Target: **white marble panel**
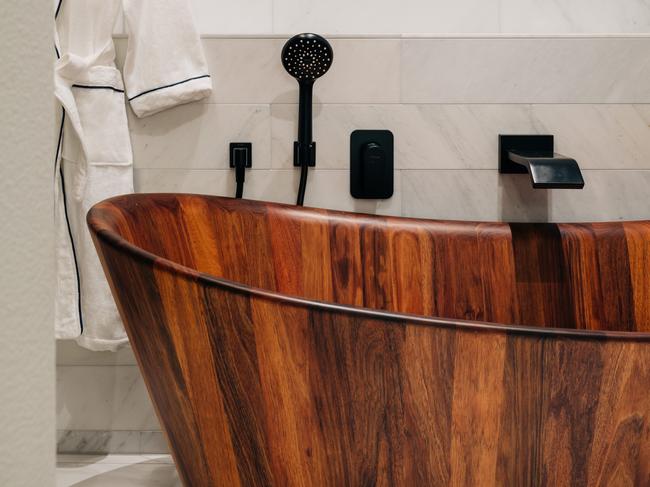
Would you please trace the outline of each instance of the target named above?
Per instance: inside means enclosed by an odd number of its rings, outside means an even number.
[[[274,32],[281,33],[308,31],[341,34],[361,34],[443,32],[498,32],[499,3],[495,1],[469,0],[404,0],[400,1],[356,0],[352,1],[340,0],[319,1],[315,0],[274,0]]]
[[[442,105],[403,105],[397,129],[400,167],[408,169],[439,169],[496,168],[498,164],[498,134],[533,134],[538,132],[529,105]]]
[[[402,45],[402,101],[408,103],[649,103],[650,97],[650,37],[595,37],[589,38],[577,37],[545,38],[404,39]]]
[[[554,134],[556,152],[575,158],[583,169],[650,169],[650,112],[646,106],[604,104],[598,105],[558,104],[518,105],[507,104],[495,105],[403,105],[400,117],[396,117],[400,167],[408,169],[496,169],[498,165],[498,134]]]
[[[295,103],[298,98],[298,84],[284,69],[281,62],[281,52],[286,39],[268,39],[220,39],[204,39],[204,46],[214,85],[214,94],[206,101],[214,103]],[[334,52],[334,62],[329,72],[315,83],[314,100],[321,103],[390,103],[400,101],[400,41],[395,39],[331,39]]]
[[[130,431],[161,430],[148,396],[141,374],[136,366],[57,366],[57,430],[126,430]]]
[[[140,453],[147,455],[169,453],[169,446],[165,434],[161,431],[144,431],[140,433]]]
[[[399,103],[400,97],[401,41],[392,39],[332,39],[331,43],[334,51],[334,61],[331,68],[327,74],[316,82],[314,98],[316,102],[327,103]]]
[[[130,112],[129,119],[136,168],[171,168],[176,167],[225,169],[229,167],[229,142],[253,142],[253,165],[257,168],[268,168],[271,164],[270,154],[271,146],[270,109],[268,105],[222,105],[194,103],[180,106],[140,120]]]
[[[69,454],[145,454],[149,455],[166,453],[170,452],[163,431],[135,431],[113,430],[109,431],[93,430],[57,430],[57,452]]]
[[[193,10],[197,28],[201,34],[255,34],[270,33],[272,29],[272,0],[192,0]]]
[[[288,100],[293,98],[296,86],[295,82],[284,70],[281,63],[281,52],[284,41],[280,39],[266,38],[203,38],[203,45],[213,82],[213,94],[207,101],[211,103],[252,103],[257,104],[270,103],[279,99]]]
[[[500,17],[501,31],[508,33],[620,33],[646,33],[650,31],[650,4],[644,0],[574,0],[570,1],[562,0],[501,0]]]
[[[59,430],[57,433],[57,453],[91,454],[128,453],[141,453],[141,432],[135,431],[107,431],[77,430]]]
[[[57,365],[137,365],[136,359],[130,346],[123,348],[117,352],[99,352],[91,351],[81,347],[74,340],[59,340],[56,344],[56,355]]]
[[[86,462],[74,463],[61,462],[57,463],[56,482],[56,487],[118,487],[182,487],[182,483],[179,478],[174,465],[144,459],[135,463],[90,463]]]
[[[556,151],[576,158],[583,169],[650,169],[650,105],[626,105],[604,104],[602,105],[534,105],[530,111],[531,121],[535,128],[535,133],[555,134]]]
[[[635,220],[650,219],[650,200],[648,196],[650,189],[650,171],[624,170],[592,170],[584,172],[586,185],[584,190],[575,194],[571,191],[564,191],[554,190],[551,208],[552,221],[559,222],[584,221]]]
[[[636,170],[583,170],[586,185],[584,190],[538,190],[532,189],[528,175],[501,175],[492,170],[414,170],[402,171],[403,191],[403,215],[427,218],[486,221],[576,222],[644,219],[650,217],[650,200],[646,196],[650,185],[650,171]]]
[[[235,193],[235,174],[233,170],[192,170],[177,168],[179,169],[135,169],[135,192],[145,193],[162,192],[185,193],[203,194],[232,197]],[[251,180],[257,180],[252,177],[260,171],[255,170],[246,172],[245,196],[249,197],[251,186]],[[261,170],[262,175],[269,172],[265,170]]]
[[[56,461],[57,465],[76,464],[98,464],[121,465],[127,465],[143,463],[152,464],[170,464],[172,461],[170,455],[166,454],[75,454],[57,454]]]
[[[401,211],[401,187],[399,171],[395,175],[395,195],[389,200],[356,200],[349,195],[349,172],[345,170],[323,170],[316,169],[309,172],[305,202],[305,206],[369,213],[399,215]],[[234,194],[234,175],[232,171],[168,170],[143,170],[136,170],[136,190],[140,192],[182,192],[230,196]],[[300,174],[299,169],[291,170],[264,170],[247,172],[244,197],[251,199],[291,204],[295,203]]]
[[[555,134],[557,152],[576,158],[584,169],[630,168],[650,170],[650,105],[556,105],[480,104],[466,105],[444,104],[410,105],[348,105],[316,105],[314,112],[314,136],[317,143],[317,166],[323,168],[349,169],[349,142],[351,131],[358,129],[390,129],[395,135],[396,167],[407,169],[497,169],[498,134]],[[292,168],[293,152],[292,141],[296,139],[297,123],[297,106],[280,104],[272,106],[272,165],[277,168]]]

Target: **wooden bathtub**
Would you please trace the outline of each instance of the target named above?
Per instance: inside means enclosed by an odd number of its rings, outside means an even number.
[[[417,486],[625,486],[650,486],[650,222],[579,224],[513,224],[434,221],[380,217],[196,195],[130,195],[102,202],[91,210],[87,219],[136,355],[185,486],[349,486],[384,485]]]

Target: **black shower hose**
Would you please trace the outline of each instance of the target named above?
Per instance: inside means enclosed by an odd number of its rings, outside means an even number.
[[[300,179],[298,193],[297,202],[297,206],[304,206],[304,201],[306,189],[308,172],[309,167],[308,164],[302,164],[301,169]]]

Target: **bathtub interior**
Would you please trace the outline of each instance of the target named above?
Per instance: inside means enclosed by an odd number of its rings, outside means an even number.
[[[324,210],[304,209],[276,204],[187,195],[150,195],[119,200],[119,212],[106,215],[113,231],[132,244],[165,259],[218,278],[290,296],[376,310],[445,318],[528,326],[615,331],[650,331],[650,277],[645,274],[650,253],[650,222],[579,224],[516,224],[434,221],[361,215]]]

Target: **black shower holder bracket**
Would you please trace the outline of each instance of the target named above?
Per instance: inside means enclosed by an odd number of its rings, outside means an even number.
[[[312,142],[307,146],[303,148],[299,142],[295,140],[294,145],[294,152],[293,163],[294,167],[302,167],[302,159],[301,154],[304,149],[306,159],[307,159],[309,167],[316,167],[316,142]]]

